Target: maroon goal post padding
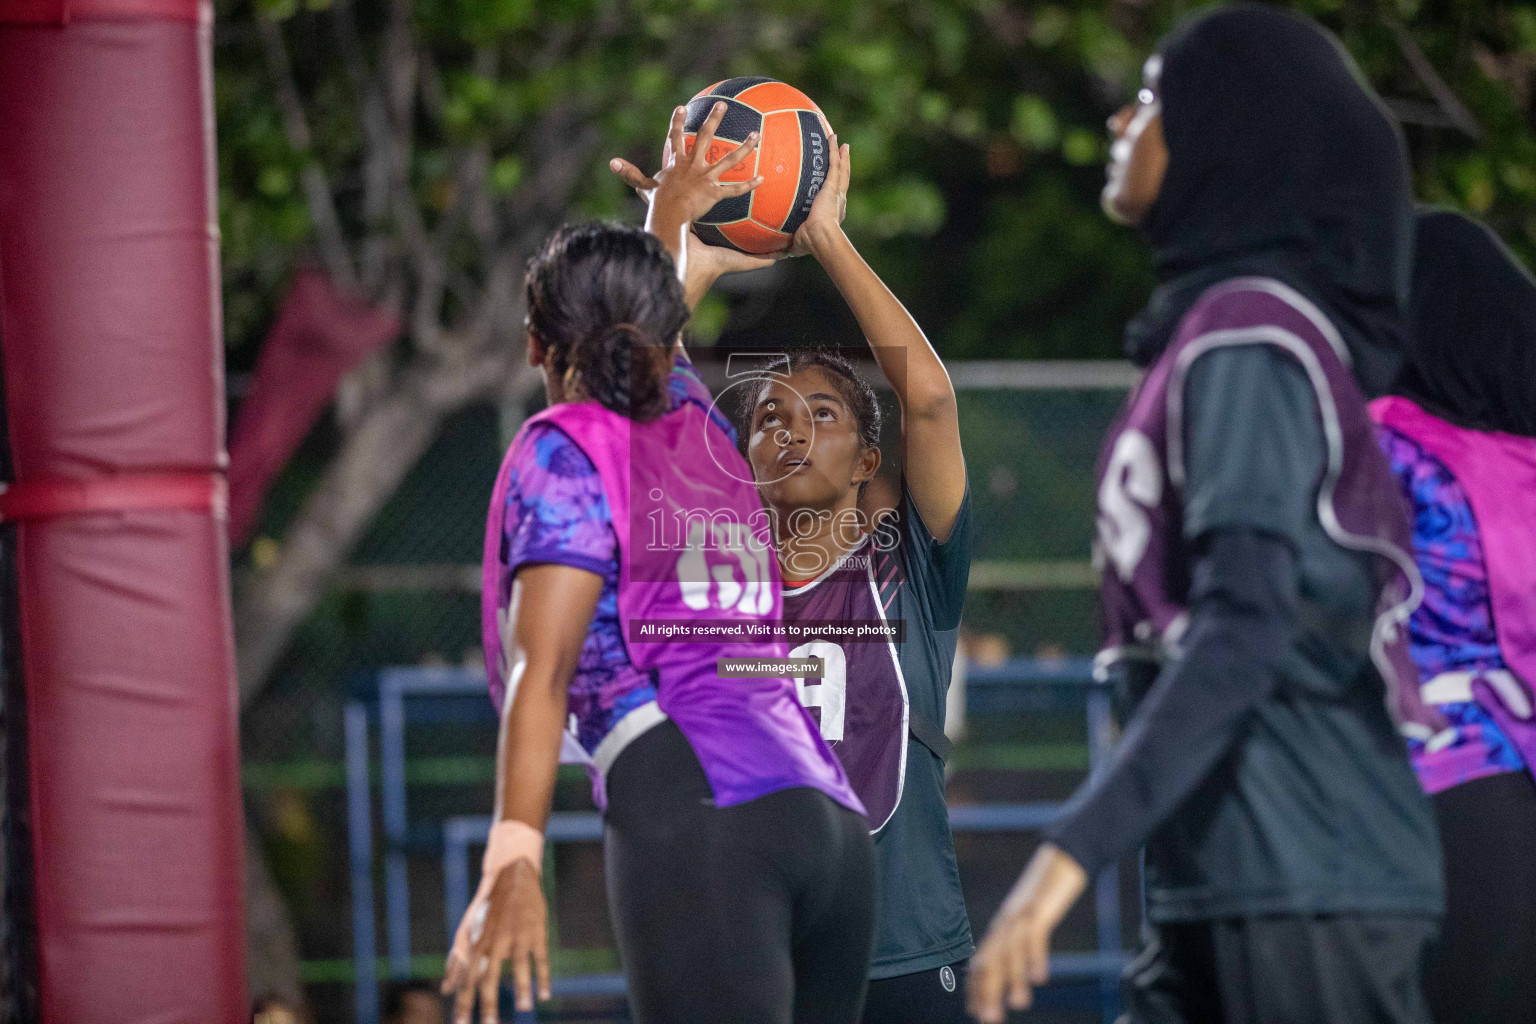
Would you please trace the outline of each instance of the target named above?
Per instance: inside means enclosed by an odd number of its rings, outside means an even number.
[[[192,0],[0,0],[0,362],[13,478],[0,506],[12,535],[18,619],[0,640],[21,662],[24,709],[36,1001],[44,1024],[229,1024],[248,1019],[243,943],[242,830],[224,504],[224,418],[213,151],[209,8]]]

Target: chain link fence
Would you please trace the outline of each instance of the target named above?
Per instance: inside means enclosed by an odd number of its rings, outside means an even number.
[[[246,787],[275,875],[293,907],[315,1007],[322,1020],[349,1018],[351,937],[348,923],[342,760],[343,706],[353,695],[367,691],[377,670],[398,665],[480,665],[479,566],[489,491],[511,430],[539,401],[532,396],[507,408],[480,404],[459,413],[384,508],[295,638],[270,688],[242,720]],[[1100,444],[1134,376],[1129,366],[1109,363],[958,363],[949,367],[957,387],[977,534],[962,640],[971,662],[985,665],[1016,657],[1082,657],[1096,650],[1097,620],[1089,549],[1093,528],[1093,469]],[[982,800],[1018,796],[1021,772],[1037,797],[1054,800],[1070,792],[1087,766],[1081,712],[1041,707],[1038,714],[974,718],[953,762],[952,797]],[[407,781],[421,788],[420,806],[440,815],[483,813],[491,802],[493,736],[480,727],[445,724],[411,737]],[[1034,836],[966,836],[959,850],[975,927],[981,927],[1035,843]],[[414,935],[420,973],[431,974],[442,951],[442,882],[433,858],[412,861]],[[273,492],[261,527],[264,537],[280,537],[334,441],[321,426]],[[559,928],[568,961],[590,966],[611,956],[601,901],[563,899]],[[600,883],[600,860],[573,848],[560,877]],[[560,802],[571,807],[589,803],[580,777],[563,781]],[[257,539],[236,571],[258,571],[265,539]],[[1063,942],[1091,925],[1069,922]],[[1135,921],[1134,893],[1129,893],[1126,920]]]

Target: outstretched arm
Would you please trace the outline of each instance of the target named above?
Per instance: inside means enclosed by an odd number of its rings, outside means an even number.
[[[510,611],[509,663],[513,668],[498,741],[495,813],[480,886],[459,927],[447,965],[443,992],[455,995],[454,1024],[470,1024],[477,995],[481,1003],[481,1022],[497,1021],[497,991],[505,962],[511,959],[517,1009],[533,1010],[535,974],[539,999],[550,998],[545,903],[540,878],[544,832],[554,790],[567,705],[567,694],[602,588],[602,576],[560,564],[531,564],[520,570],[515,578]]]
[[[929,532],[941,542],[948,538],[964,499],[966,481],[955,392],[941,360],[912,316],[857,251],[841,227],[850,175],[850,150],[832,137],[827,178],[795,240],[795,251],[811,253],[826,270],[854,314],[881,369],[895,391],[902,411],[903,469],[911,497]]]
[[[760,176],[745,182],[721,182],[720,176],[751,153],[759,141],[755,131],[743,144],[711,165],[705,156],[727,106],[719,102],[701,127],[692,155],[684,152],[685,107],[676,107],[662,155],[662,167],[653,178],[622,158],[611,159],[609,167],[647,203],[647,229],[660,238],[677,261],[689,308],[693,310],[719,277],[727,273],[760,269],[772,265],[774,257],[756,256],[725,248],[704,245],[691,230],[692,222],[724,198],[747,193],[763,180]]]
[[[970,1000],[973,1014],[986,1024],[1001,1024],[1004,1008],[1023,1009],[1031,1001],[1031,988],[1048,980],[1048,940],[1059,922],[1093,875],[1139,846],[1195,791],[1235,742],[1253,709],[1270,695],[1278,683],[1279,666],[1295,634],[1297,588],[1294,551],[1284,539],[1252,531],[1224,530],[1207,535],[1193,573],[1193,602],[1184,658],[1166,667],[1129,722],[1123,739],[1105,770],[1094,774],[1047,829],[1043,842],[993,922],[972,964]]]
[[[1323,476],[1327,449],[1315,395],[1303,369],[1284,354],[1260,343],[1219,349],[1201,356],[1190,369],[1186,385],[1184,535],[1193,550],[1188,628],[1182,641],[1183,657],[1167,663],[1135,711],[1109,763],[1089,779],[1046,832],[1046,839],[990,928],[972,964],[969,998],[973,1014],[986,1024],[1001,1024],[1005,1006],[1017,1009],[1029,1004],[1031,987],[1047,979],[1049,936],[1093,873],[1143,843],[1200,786],[1237,741],[1252,712],[1279,686],[1284,660],[1297,641],[1300,592],[1296,554],[1314,518],[1317,483]]]

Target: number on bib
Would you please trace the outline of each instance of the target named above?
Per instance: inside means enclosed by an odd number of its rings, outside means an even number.
[[[799,699],[803,706],[821,708],[820,729],[823,739],[829,742],[841,741],[844,737],[846,710],[846,657],[840,645],[825,641],[813,641],[792,649],[787,656],[791,658],[819,658],[823,665],[823,677],[808,684],[805,678],[796,677],[794,681]]]
[[[1116,441],[1098,495],[1099,511],[1097,533],[1100,545],[1123,581],[1130,581],[1150,542],[1151,526],[1146,510],[1161,502],[1163,481],[1156,452],[1149,438],[1138,430],[1126,430]]]
[[[690,522],[687,546],[675,565],[684,604],[692,610],[703,611],[711,607],[711,591],[713,583],[715,607],[753,616],[767,615],[773,608],[772,580],[767,546],[752,543],[750,531],[744,524],[713,522],[711,533],[715,549],[733,557],[736,564],[709,564],[704,547],[705,534],[703,521]]]

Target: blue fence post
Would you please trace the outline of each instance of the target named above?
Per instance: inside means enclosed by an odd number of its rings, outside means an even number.
[[[1118,958],[1121,951],[1120,875],[1117,864],[1111,864],[1100,872],[1095,884],[1095,909],[1100,954],[1108,962]],[[1110,692],[1106,687],[1096,686],[1087,693],[1087,721],[1091,770],[1096,770],[1110,756],[1114,729]],[[1113,1024],[1119,1013],[1118,974],[1106,971],[1100,975],[1102,1017],[1105,1024]]]
[[[385,856],[386,922],[390,976],[399,979],[409,978],[411,972],[410,953],[410,925],[407,851],[408,823],[406,796],[404,734],[404,699],[399,681],[394,671],[386,671],[380,675],[379,688],[381,761],[381,798],[384,828],[388,843]]]
[[[406,709],[407,696],[465,696],[480,692],[484,679],[462,669],[392,669],[380,673],[381,783],[384,829],[388,842],[385,877],[390,971],[402,977],[409,974],[409,896],[405,871],[410,833],[407,812],[405,768],[405,728],[409,717],[435,717],[443,712]],[[1109,690],[1097,685],[1082,686],[1092,672],[1087,661],[1050,662],[1022,659],[1003,665],[975,670],[972,697],[991,705],[1024,708],[1009,692],[1020,685],[1052,688],[1057,695],[1052,700],[1085,698],[1090,766],[1097,767],[1109,756],[1114,731]],[[365,845],[370,838],[366,710],[358,704],[356,717],[350,705],[347,718],[349,815],[354,837],[354,905],[359,987],[359,1024],[376,1024],[377,1003],[370,846],[358,846],[357,831],[361,823]],[[1095,880],[1095,913],[1098,947],[1094,953],[1065,953],[1052,957],[1052,974],[1060,979],[1097,978],[1104,1021],[1109,1024],[1118,1010],[1118,978],[1123,961],[1118,867],[1112,865]],[[449,943],[470,897],[469,847],[483,843],[491,821],[485,816],[460,816],[441,822],[445,916]],[[956,806],[949,813],[955,831],[1013,831],[1038,829],[1059,814],[1060,805],[1052,802]],[[601,818],[594,812],[558,812],[552,815],[545,833],[548,843],[601,840]],[[621,973],[552,979],[556,997],[619,996],[626,990]],[[357,878],[359,852],[368,869]],[[359,916],[359,903],[367,908],[366,922]],[[365,997],[372,1017],[363,1017]]]
[[[360,702],[350,702],[344,710],[344,728],[353,937],[356,1024],[378,1024],[379,1014],[377,976],[377,957],[372,870],[372,828],[370,794],[367,708]]]

